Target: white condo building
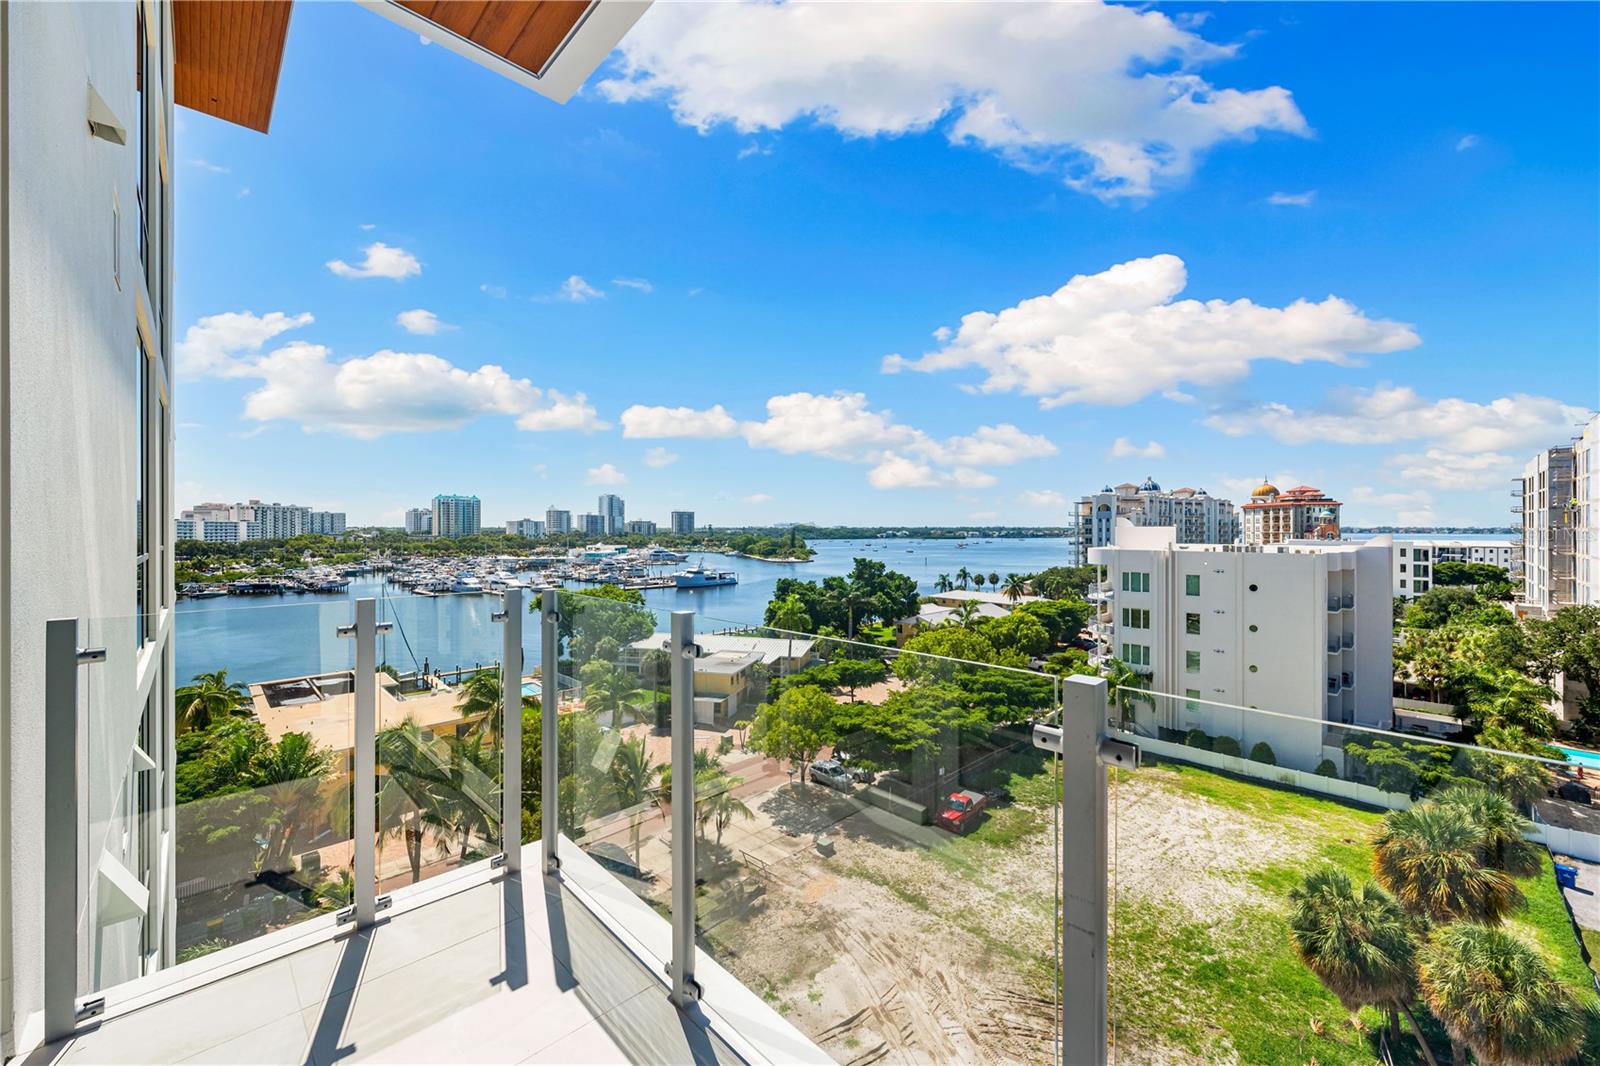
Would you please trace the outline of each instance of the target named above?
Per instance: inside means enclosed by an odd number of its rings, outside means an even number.
[[[1089,549],[1113,543],[1117,519],[1125,519],[1138,526],[1168,526],[1175,530],[1178,543],[1233,544],[1239,539],[1239,515],[1230,500],[1210,496],[1205,490],[1186,487],[1165,491],[1152,479],[1148,478],[1141,484],[1123,483],[1080,498],[1076,503],[1073,518],[1073,544],[1076,560],[1083,562]]]
[[[1577,604],[1600,605],[1600,413],[1589,418],[1574,445],[1573,497],[1576,522],[1574,544],[1574,599]]]
[[[507,534],[534,539],[545,537],[546,522],[525,518],[506,522],[506,529]]]
[[[695,511],[675,510],[670,513],[670,524],[671,532],[676,535],[692,535],[695,530]]]
[[[405,532],[409,534],[432,534],[432,510],[427,508],[413,508],[406,511],[404,521]]]
[[[1340,765],[1340,740],[1326,745],[1323,729],[1263,716],[1240,735],[1237,713],[1213,711],[1200,700],[1254,707],[1323,723],[1349,723],[1388,728],[1392,719],[1392,631],[1390,539],[1382,535],[1364,543],[1332,542],[1255,547],[1178,544],[1172,527],[1139,527],[1125,521],[1116,528],[1116,544],[1089,550],[1089,563],[1104,568],[1095,627],[1101,656],[1116,657],[1150,678],[1149,688],[1176,698],[1157,702],[1155,723],[1164,729],[1234,735],[1246,753],[1259,741],[1270,743],[1279,764],[1312,771],[1325,756]]]
[[[1521,519],[1523,589],[1516,606],[1519,613],[1545,616],[1576,602],[1575,557],[1578,509],[1575,505],[1574,467],[1575,449],[1569,445],[1542,450],[1529,461],[1513,490],[1513,510]]]
[[[654,536],[657,532],[657,523],[651,520],[635,520],[627,522],[625,531],[628,535],[647,536]]]
[[[314,534],[337,536],[344,534],[347,526],[347,518],[345,512],[317,511],[309,512],[307,532]]]
[[[551,536],[556,536],[569,534],[573,531],[572,514],[569,510],[559,509],[552,507],[546,510],[545,525],[546,533]]]
[[[436,537],[457,537],[475,535],[481,531],[479,498],[475,496],[439,495],[434,498],[432,508],[432,535]]]
[[[603,515],[592,513],[581,513],[575,519],[574,528],[576,532],[590,536],[599,536],[605,533],[605,519]]]

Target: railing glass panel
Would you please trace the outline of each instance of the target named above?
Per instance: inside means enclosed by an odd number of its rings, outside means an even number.
[[[1238,707],[1167,694],[1123,692],[1113,702],[1113,721],[1142,751],[1140,770],[1114,774],[1111,838],[1110,1000],[1115,1061],[1174,1059],[1319,1062],[1424,1061],[1418,1034],[1439,1062],[1447,1061],[1452,1044],[1440,1019],[1460,1004],[1449,984],[1417,965],[1430,958],[1440,975],[1476,943],[1520,960],[1549,979],[1541,1010],[1568,1042],[1549,1061],[1597,1061],[1600,1043],[1595,985],[1556,879],[1552,855],[1596,854],[1600,821],[1587,801],[1590,773],[1568,762],[1558,750],[1520,738],[1521,751],[1499,751],[1424,735],[1324,721],[1315,702],[1309,714]],[[1343,962],[1376,952],[1394,960],[1395,998],[1352,989],[1341,977]],[[1358,1027],[1334,989],[1358,1009]],[[1517,739],[1501,729],[1486,736]]]
[[[1055,923],[1059,885],[1059,783],[1056,758],[1033,746],[1032,723],[1050,718],[1058,708],[1057,678],[1024,667],[1004,668],[961,659],[994,650],[974,629],[950,628],[943,656],[699,618],[697,688],[716,689],[715,699],[701,698],[697,737],[707,754],[696,772],[698,945],[839,1061],[1053,1061],[1059,1039]]]

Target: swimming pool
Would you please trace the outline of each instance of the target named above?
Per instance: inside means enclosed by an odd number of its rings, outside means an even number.
[[[1575,749],[1560,745],[1553,745],[1559,750],[1566,754],[1571,763],[1589,770],[1600,770],[1600,753],[1581,749]]]
[[[525,682],[522,687],[522,693],[525,698],[538,696],[541,692],[539,682]]]

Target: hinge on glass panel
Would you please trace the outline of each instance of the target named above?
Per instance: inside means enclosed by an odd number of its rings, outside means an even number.
[[[490,861],[491,869],[502,867],[507,863],[507,855],[503,852],[491,857]]]
[[[353,623],[349,624],[336,626],[336,636],[340,638],[353,638],[356,633],[356,625]]]
[[[392,896],[385,894],[377,897],[375,901],[375,911],[383,911],[391,908],[393,904]]]
[[[377,622],[374,629],[376,634],[385,634],[391,632],[393,627],[393,622]]]
[[[354,920],[355,916],[355,908],[352,905],[341,910],[336,913],[336,924],[341,925],[346,924]]]
[[[101,1015],[105,1012],[105,997],[96,997],[81,1002],[76,1008],[74,1018],[78,1023]]]
[[[508,612],[504,611],[495,611],[491,613],[491,622],[503,622],[507,620]]]
[[[1119,739],[1106,738],[1101,741],[1098,756],[1100,762],[1104,765],[1126,770],[1133,770],[1139,768],[1140,750],[1136,745]]]
[[[107,655],[106,648],[78,648],[76,653],[78,664],[82,665],[105,662]]]

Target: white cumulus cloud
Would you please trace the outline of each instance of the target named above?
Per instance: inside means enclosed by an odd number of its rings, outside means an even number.
[[[310,324],[315,320],[309,312],[292,315],[277,311],[258,316],[249,310],[204,316],[186,330],[184,338],[175,347],[175,369],[180,376],[193,377],[207,374],[228,375],[237,370],[237,357],[257,353],[266,342],[287,331]]]
[[[600,93],[617,102],[662,97],[678,122],[704,132],[724,124],[747,136],[803,121],[834,128],[847,137],[897,136],[939,129],[955,144],[971,144],[1107,200],[1145,197],[1186,177],[1206,150],[1225,141],[1247,141],[1269,130],[1305,137],[1310,131],[1289,90],[1279,86],[1245,89],[1217,87],[1199,73],[1204,66],[1235,57],[1237,45],[1213,43],[1159,11],[1109,4],[656,4],[622,41],[620,73],[599,83]]]
[[[562,284],[557,291],[537,298],[540,302],[560,302],[583,303],[604,298],[605,293],[591,285],[582,276],[574,274],[568,277]]]
[[[421,265],[414,255],[402,248],[388,245],[382,242],[374,242],[363,249],[365,257],[359,265],[353,266],[341,259],[332,260],[326,263],[327,268],[338,276],[348,278],[362,278],[377,277],[399,280],[421,273]]]
[[[978,369],[986,376],[977,387],[982,392],[1016,392],[1039,397],[1042,408],[1071,403],[1128,404],[1154,393],[1180,393],[1179,385],[1217,385],[1247,376],[1254,361],[1351,363],[1353,353],[1387,353],[1415,347],[1421,340],[1408,324],[1369,318],[1347,301],[1331,295],[1316,304],[1300,298],[1282,309],[1259,305],[1247,299],[1177,300],[1187,284],[1186,264],[1177,256],[1165,254],[1122,263],[1096,275],[1078,275],[1051,294],[1033,297],[998,312],[976,311],[966,314],[955,332],[936,336],[943,346],[914,360],[891,354],[883,360],[884,372]]]
[[[623,411],[620,417],[624,438],[711,438],[735,436],[739,430],[736,420],[720,404],[706,410],[681,407],[634,405]]]
[[[418,335],[433,335],[456,328],[440,320],[435,313],[424,309],[412,309],[400,312],[396,317],[396,323],[407,332]]]
[[[771,502],[774,499],[772,495],[760,492],[751,494],[742,497],[743,502],[759,505]]]
[[[1458,152],[1466,151],[1476,147],[1481,143],[1481,137],[1476,134],[1467,134],[1458,139],[1455,147]]]
[[[680,456],[664,447],[652,447],[646,451],[644,458],[645,464],[654,469],[664,468],[677,462]]]
[[[609,462],[590,468],[586,472],[586,483],[590,485],[598,485],[613,486],[627,483],[627,476]]]
[[[1167,454],[1164,446],[1153,440],[1142,446],[1136,444],[1125,437],[1117,437],[1110,448],[1110,458],[1144,458],[1157,459],[1162,458]]]
[[[653,292],[654,286],[648,279],[619,277],[612,279],[612,284],[647,294]]]

